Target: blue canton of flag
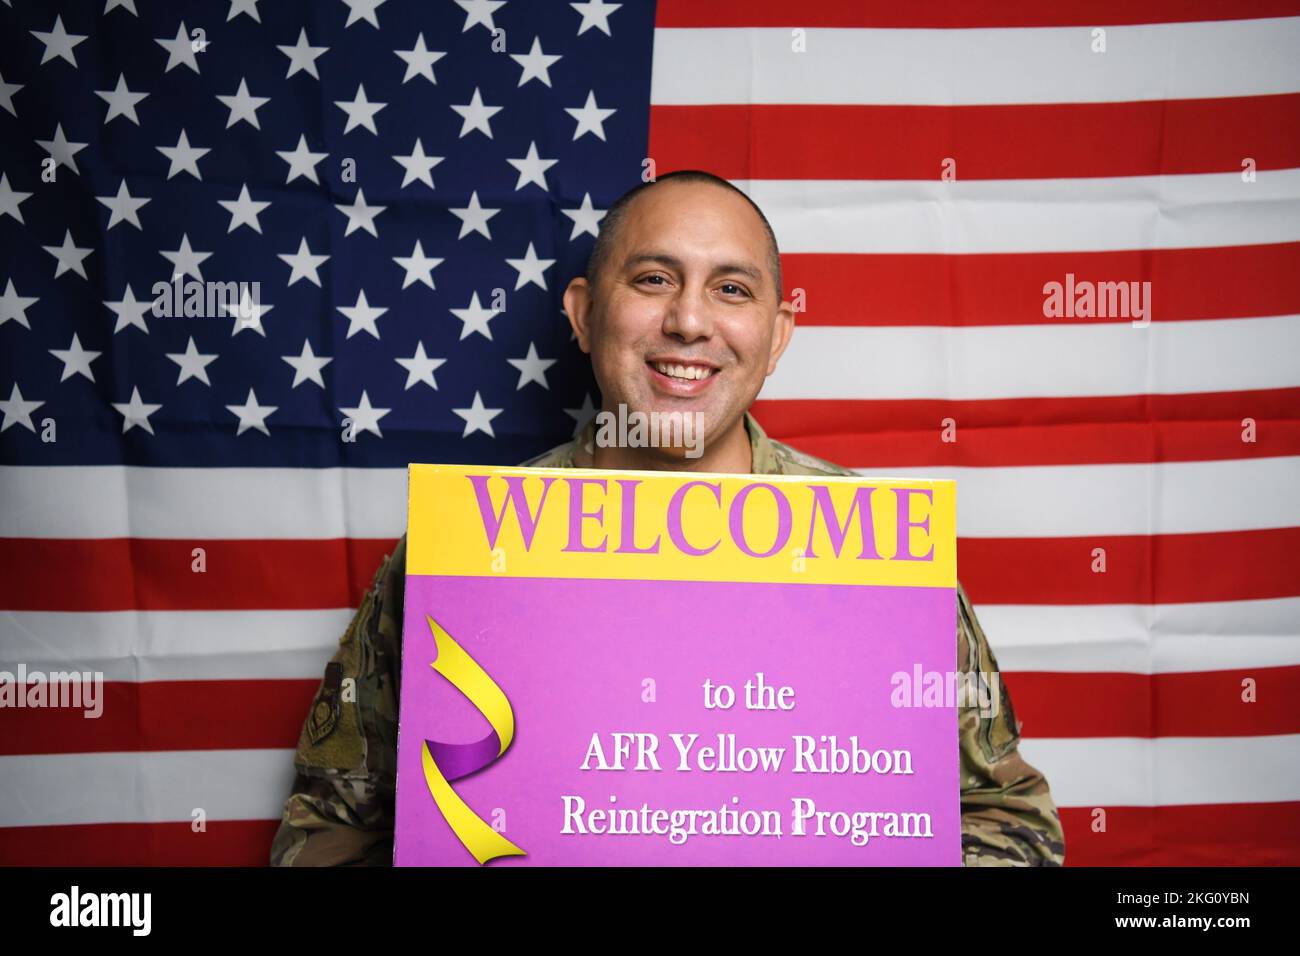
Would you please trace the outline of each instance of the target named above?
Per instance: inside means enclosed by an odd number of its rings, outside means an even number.
[[[605,208],[640,179],[647,138],[654,8],[652,3],[417,0],[0,2],[0,412],[0,461],[27,465],[284,466],[402,466],[411,461],[514,463],[566,438],[592,412],[595,386],[562,312],[562,289],[584,266]]]

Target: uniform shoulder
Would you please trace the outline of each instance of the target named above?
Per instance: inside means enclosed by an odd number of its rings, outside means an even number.
[[[519,467],[561,467],[572,466],[576,441],[568,441],[560,444],[532,458],[520,463]]]
[[[854,471],[829,461],[811,455],[787,444],[773,440],[771,443],[782,474],[820,476],[857,476]]]

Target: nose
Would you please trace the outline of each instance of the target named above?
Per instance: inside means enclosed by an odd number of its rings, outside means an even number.
[[[708,300],[706,290],[684,286],[680,293],[667,301],[661,329],[665,335],[686,343],[709,338],[712,334],[711,304]]]

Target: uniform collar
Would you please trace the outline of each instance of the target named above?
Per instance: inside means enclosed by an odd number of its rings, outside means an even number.
[[[775,475],[784,473],[774,444],[750,412],[746,411],[743,419],[750,441],[752,458],[751,473],[758,475]],[[579,449],[585,447],[589,454],[593,452],[596,426],[594,415],[585,425],[574,440],[567,444],[560,446],[553,452],[554,460],[545,463],[554,467],[576,467],[575,458]]]

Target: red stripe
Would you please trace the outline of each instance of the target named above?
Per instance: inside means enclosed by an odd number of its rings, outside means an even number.
[[[987,0],[976,5],[964,0],[934,0],[921,4],[901,4],[883,0],[823,0],[810,4],[792,4],[786,0],[659,0],[656,6],[656,28],[754,27],[947,28],[1061,26],[1103,26],[1128,24],[1208,21],[1293,16],[1300,13],[1300,4],[1292,0],[1257,0],[1247,5],[1229,0],[1059,0],[1048,5],[1034,0]]]
[[[1166,395],[968,400],[768,400],[756,402],[751,410],[771,437],[813,455],[853,468],[945,466],[1003,467],[1033,465],[1071,465],[1247,459],[1292,456],[1300,453],[1300,388]],[[1246,418],[1254,421],[1254,442],[1243,441]]]
[[[77,708],[0,708],[0,756],[51,754],[294,748],[318,683],[317,679],[224,681],[106,682],[102,716],[88,721]],[[1167,674],[1026,672],[1002,673],[1025,736],[1056,738],[1099,737],[1210,737],[1300,733],[1300,666]],[[1243,702],[1243,679],[1253,679],[1257,701]],[[1080,722],[1080,705],[1087,707],[1088,720]]]
[[[1091,808],[1060,808],[1065,837],[1067,866],[1295,866],[1300,860],[1300,802],[1281,802],[1276,803],[1135,807],[1106,807],[1103,819]],[[1103,822],[1105,830],[1096,829]]]
[[[963,538],[958,541],[958,569],[963,584],[975,604],[1159,604],[1261,599],[1300,596],[1300,564],[1294,557],[1300,550],[1300,527],[1266,530],[1145,536],[1098,536],[1032,539]],[[1095,550],[1104,550],[1105,573],[1094,573]]]
[[[257,540],[184,540],[124,538],[102,539],[38,539],[4,538],[0,540],[0,565],[9,571],[0,580],[0,607],[10,610],[105,611],[118,610],[279,610],[357,607],[383,557],[392,551],[395,542],[387,539]],[[193,570],[193,549],[204,548],[206,570],[200,574]]]
[[[1094,830],[1098,818],[1093,808],[1060,808],[1065,833],[1067,866],[1205,866],[1294,865],[1300,858],[1300,802],[1279,803],[1105,808],[1105,832]],[[0,866],[265,866],[278,821],[224,821],[208,823],[206,833],[192,833],[189,823],[74,825],[0,829]]]
[[[320,679],[282,680],[127,682],[106,682],[103,686],[103,708],[99,718],[87,719],[80,708],[0,708],[0,755],[13,755],[231,749],[294,749]]]
[[[1233,670],[1158,674],[1110,673],[1017,672],[1002,674],[1024,736],[1040,738],[1122,737],[1228,737],[1300,733],[1300,665]],[[1244,680],[1253,680],[1254,701],[1243,701]]]
[[[0,608],[16,611],[207,610],[336,608],[355,606],[391,542],[351,540],[344,542],[269,540],[212,541],[36,539],[0,538],[0,564],[10,570],[0,581]],[[1024,538],[959,538],[959,567],[963,582],[976,602],[1004,604],[1153,604],[1258,599],[1300,596],[1300,563],[1292,559],[1300,548],[1300,528],[1192,534]],[[208,548],[207,575],[191,574],[188,555],[195,546]],[[1106,549],[1107,573],[1091,573],[1092,551]]]
[[[653,105],[650,112],[649,149],[661,172],[700,167],[732,180],[939,180],[945,172],[959,180],[1050,179],[1242,172],[1243,157],[1253,158],[1257,171],[1300,167],[1300,93],[1255,96],[1104,103],[935,106],[795,104]]]
[[[205,832],[194,833],[189,822],[96,824],[0,828],[0,866],[265,866],[269,864],[270,849],[279,821],[208,821]]]
[[[989,254],[783,254],[782,279],[787,300],[803,289],[802,310],[796,317],[800,325],[871,327],[878,326],[955,326],[1096,324],[1132,322],[1127,318],[1044,317],[1046,283],[1060,282],[1063,294],[1069,273],[1078,291],[1081,282],[1150,282],[1151,321],[1156,322],[1291,315],[1300,313],[1300,242],[1250,246],[1097,252]]]

